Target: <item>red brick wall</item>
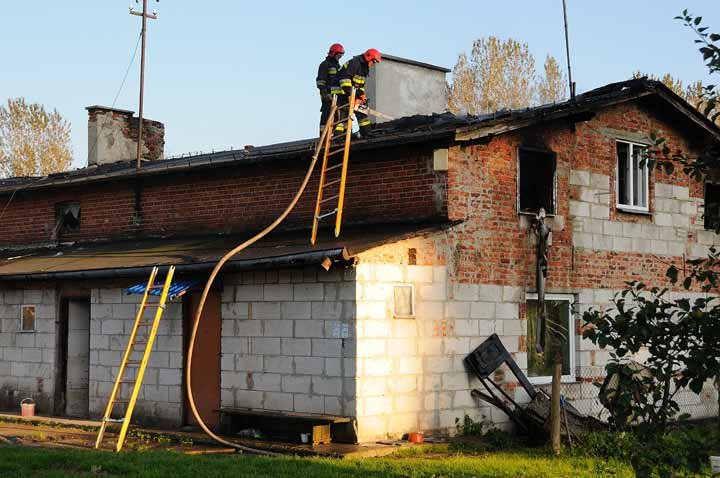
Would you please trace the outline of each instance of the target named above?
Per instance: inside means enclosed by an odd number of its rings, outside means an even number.
[[[119,238],[137,235],[160,234],[190,235],[211,232],[230,232],[257,229],[271,222],[288,204],[304,177],[309,162],[292,159],[245,167],[144,179],[142,186],[142,224],[133,223],[135,198],[132,180],[50,190],[18,193],[7,208],[0,223],[0,243],[4,245],[19,245],[48,242],[55,223],[55,204],[64,201],[79,201],[81,205],[81,227],[77,232],[67,233],[60,237],[63,241]],[[401,151],[386,150],[352,157],[349,169],[344,218],[346,223],[419,221],[446,216],[446,173],[432,171],[432,149],[406,148]],[[316,198],[319,173],[319,164],[306,192],[283,227],[309,228]],[[0,199],[0,211],[7,205],[9,195]]]
[[[628,279],[641,279],[646,282],[665,283],[666,263],[677,259],[638,254],[594,251],[573,248],[573,227],[568,203],[576,191],[569,183],[570,169],[581,169],[610,176],[610,188],[614,191],[615,161],[615,140],[607,129],[650,135],[653,131],[667,138],[671,147],[689,151],[690,146],[682,128],[673,126],[670,120],[664,120],[637,103],[626,103],[607,108],[590,121],[573,126],[557,124],[518,131],[493,138],[489,144],[451,148],[448,176],[449,217],[466,221],[451,231],[448,254],[453,256],[451,272],[459,283],[486,283],[534,287],[535,253],[530,231],[522,224],[516,209],[516,150],[519,145],[541,147],[557,152],[557,214],[564,218],[564,230],[553,231],[553,243],[549,253],[549,287],[594,288],[621,288]],[[696,183],[679,171],[671,177],[654,170],[649,181],[689,186],[691,197],[702,197],[702,183]],[[610,199],[610,219],[616,221],[649,222],[652,218],[615,211],[615,194]]]

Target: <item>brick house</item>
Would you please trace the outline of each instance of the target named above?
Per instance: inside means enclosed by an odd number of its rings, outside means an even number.
[[[458,117],[448,114],[413,116],[377,125],[374,136],[353,144],[343,234],[336,239],[324,229],[315,248],[309,245],[309,231],[318,175],[281,229],[231,260],[211,296],[202,324],[197,402],[210,423],[218,424],[218,407],[353,417],[361,441],[421,430],[452,430],[455,419],[466,415],[500,424],[507,420],[499,411],[472,399],[469,391],[478,385],[463,368],[462,359],[488,336],[496,332],[519,365],[535,383],[548,383],[548,365],[528,351],[534,287],[534,250],[530,211],[545,207],[553,233],[549,259],[550,318],[567,329],[565,378],[570,390],[601,368],[608,356],[578,336],[581,312],[591,306],[604,306],[627,279],[663,284],[666,263],[702,255],[718,239],[703,224],[704,197],[718,192],[679,173],[649,172],[638,159],[653,132],[668,139],[670,146],[691,152],[720,137],[720,131],[661,83],[640,79],[607,85],[563,103],[478,117]],[[42,413],[97,417],[102,414],[132,323],[138,298],[123,289],[146,278],[152,265],[176,264],[179,277],[203,281],[220,255],[275,218],[289,201],[303,177],[315,142],[311,140],[173,159],[161,159],[162,125],[154,122],[153,158],[138,171],[116,146],[131,136],[132,115],[96,106],[90,110],[90,129],[96,128],[89,167],[39,178],[17,178],[0,181],[1,237],[0,288],[0,406],[15,407],[24,396],[34,396]],[[191,290],[167,309],[136,412],[137,421],[175,426],[190,423],[183,388],[184,349],[197,293]],[[527,399],[507,374],[505,388],[520,401]],[[109,133],[97,124],[114,125]],[[576,400],[593,399],[578,392]]]

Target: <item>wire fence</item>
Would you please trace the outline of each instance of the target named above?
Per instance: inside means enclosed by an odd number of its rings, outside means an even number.
[[[596,418],[604,422],[608,420],[608,413],[598,398],[599,385],[605,380],[606,373],[603,367],[578,367],[575,381],[561,384],[561,394],[582,414]],[[707,381],[700,394],[696,394],[689,389],[685,389],[677,393],[674,398],[680,408],[680,414],[689,414],[689,419],[715,418],[719,416],[720,412],[718,404],[718,389],[712,381]],[[550,385],[543,385],[542,388],[550,394]]]

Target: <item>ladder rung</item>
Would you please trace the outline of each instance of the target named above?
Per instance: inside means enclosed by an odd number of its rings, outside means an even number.
[[[332,181],[331,181],[324,184],[323,187],[324,188],[326,188],[333,185],[341,182],[341,179],[337,179]]]
[[[142,363],[142,361],[140,360],[128,360],[127,362],[126,360],[126,365],[137,365]]]
[[[165,308],[165,304],[153,303],[149,304],[145,304],[144,308],[145,307],[152,307]]]
[[[339,195],[335,195],[328,198],[321,200],[320,203],[322,203],[334,200],[339,198]]]
[[[118,423],[122,423],[126,420],[123,418],[116,419],[110,418],[103,418],[102,420],[103,422]]]
[[[131,380],[121,380],[117,383],[124,384],[134,384],[138,381],[135,379]]]
[[[315,217],[316,220],[321,220],[325,218],[333,215],[337,213],[337,208],[332,211],[327,213],[316,216]]]
[[[333,166],[329,167],[325,169],[325,173],[326,173],[332,170],[342,167],[343,163],[340,163]]]
[[[326,155],[329,157],[335,155],[339,153],[344,152],[345,148],[344,147],[331,151]]]

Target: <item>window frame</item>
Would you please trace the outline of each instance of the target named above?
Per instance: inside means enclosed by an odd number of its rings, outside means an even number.
[[[703,229],[707,231],[715,231],[714,227],[708,228],[708,212],[707,208],[708,200],[707,202],[708,190],[708,186],[720,188],[720,182],[705,179],[703,190]],[[720,204],[717,205],[720,207]]]
[[[416,310],[414,284],[412,283],[398,283],[396,284],[392,284],[392,315],[394,319],[416,319]],[[395,293],[395,287],[409,287],[411,296],[410,298],[411,308],[411,315],[400,315],[396,314]]]
[[[37,318],[37,308],[36,304],[22,304],[20,308],[20,315],[19,319],[20,323],[20,327],[19,329],[20,333],[35,333],[37,330],[36,326]],[[33,316],[32,329],[24,329],[24,312],[26,308],[33,308]]]
[[[567,302],[568,309],[568,319],[569,359],[569,374],[561,376],[561,383],[572,383],[576,382],[576,352],[577,340],[575,330],[575,312],[574,308],[575,300],[575,295],[571,294],[549,294],[545,293],[545,301]],[[525,372],[530,383],[537,385],[546,385],[552,383],[552,376],[529,376],[529,355],[528,357]],[[533,300],[538,301],[538,293],[526,293],[525,300],[526,308],[528,301]],[[526,313],[525,335],[528,339],[527,328],[527,324],[528,318]],[[527,347],[534,346],[528,342]]]
[[[553,213],[546,211],[546,217],[554,217],[557,213],[557,153],[551,150],[529,146],[517,146],[516,151],[516,208],[518,215],[532,216],[534,217],[537,213],[521,210],[520,198],[521,194],[521,152],[526,151],[535,153],[546,154],[552,157],[554,163],[552,185],[552,201]]]
[[[615,192],[616,196],[616,209],[626,212],[646,214],[650,213],[650,171],[646,160],[644,167],[645,171],[645,191],[646,195],[645,200],[646,206],[639,206],[628,204],[624,204],[620,203],[620,164],[617,150],[619,142],[629,146],[629,160],[632,160],[635,147],[639,147],[647,150],[650,145],[622,139],[616,139],[614,153],[616,160]],[[634,168],[631,167],[629,183],[632,188],[634,188]],[[634,189],[630,189],[630,197],[633,197]]]

